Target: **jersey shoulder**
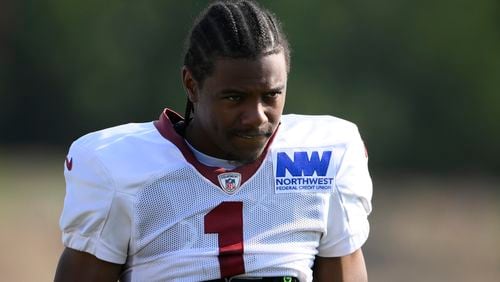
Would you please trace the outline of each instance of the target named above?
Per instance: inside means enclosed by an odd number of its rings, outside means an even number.
[[[101,150],[106,148],[110,145],[115,144],[119,145],[148,134],[154,131],[155,129],[152,122],[148,122],[144,123],[132,123],[124,124],[91,132],[86,134],[74,141],[73,146],[78,146],[93,150]]]
[[[337,145],[348,143],[352,140],[358,138],[359,134],[357,126],[352,122],[336,117],[328,115],[308,115],[288,114],[282,116],[281,122],[277,138],[277,142],[287,147],[301,146],[312,147],[319,147]]]
[[[182,156],[176,146],[162,136],[152,122],[144,123],[131,123],[117,126],[93,132],[85,135],[76,140],[71,146],[67,158],[71,161],[72,167],[65,166],[65,174],[91,173],[102,175],[111,180],[107,182],[113,182],[115,187],[129,187],[149,181],[155,174],[174,169],[184,165]]]

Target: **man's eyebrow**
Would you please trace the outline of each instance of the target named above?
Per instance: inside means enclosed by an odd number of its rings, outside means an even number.
[[[269,89],[269,91],[266,91],[270,93],[281,92],[285,89],[285,86],[284,85],[281,85],[277,86],[273,88]]]
[[[225,88],[227,89],[223,89],[216,93],[218,94],[216,95],[238,94],[236,95],[247,95],[252,91],[241,90],[243,89],[231,88]],[[282,91],[286,88],[285,87],[284,85],[278,85],[278,86],[268,89],[265,91],[262,92],[267,93],[271,93],[284,92]]]
[[[218,92],[218,94],[246,94],[246,92],[242,90],[237,89],[227,88],[228,89],[224,89]]]
[[[218,92],[218,94],[248,94],[248,92],[240,89],[226,88],[228,89],[224,89]],[[281,85],[274,87],[263,92],[267,93],[271,93],[282,92],[285,88],[285,86],[284,85]]]

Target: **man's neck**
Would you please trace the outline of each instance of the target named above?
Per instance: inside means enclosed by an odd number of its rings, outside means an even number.
[[[185,139],[185,141],[188,146],[191,150],[198,161],[205,165],[213,167],[221,167],[225,169],[231,170],[241,165],[241,164],[234,161],[232,161],[221,159],[207,155],[198,150],[194,147]]]

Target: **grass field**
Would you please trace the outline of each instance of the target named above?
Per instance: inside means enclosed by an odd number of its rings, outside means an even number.
[[[398,175],[374,176],[374,211],[370,218],[372,226],[370,238],[364,248],[370,279],[375,282],[396,281],[499,281],[500,271],[500,178],[461,175],[441,177],[432,177],[414,174],[410,176]],[[64,199],[64,181],[62,175],[64,152],[55,150],[35,148],[0,149],[0,271],[3,281],[52,281],[58,257],[62,249],[58,227],[58,219]]]

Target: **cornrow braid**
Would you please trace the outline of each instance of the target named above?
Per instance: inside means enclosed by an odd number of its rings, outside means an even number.
[[[277,18],[269,11],[250,0],[223,0],[212,3],[196,19],[188,38],[184,58],[184,65],[192,73],[193,77],[201,87],[205,78],[212,74],[216,58],[256,58],[262,55],[274,54],[282,51],[284,53],[288,72],[290,68],[290,48],[286,37]],[[193,108],[192,103],[188,99],[186,107],[185,119],[188,124]]]

